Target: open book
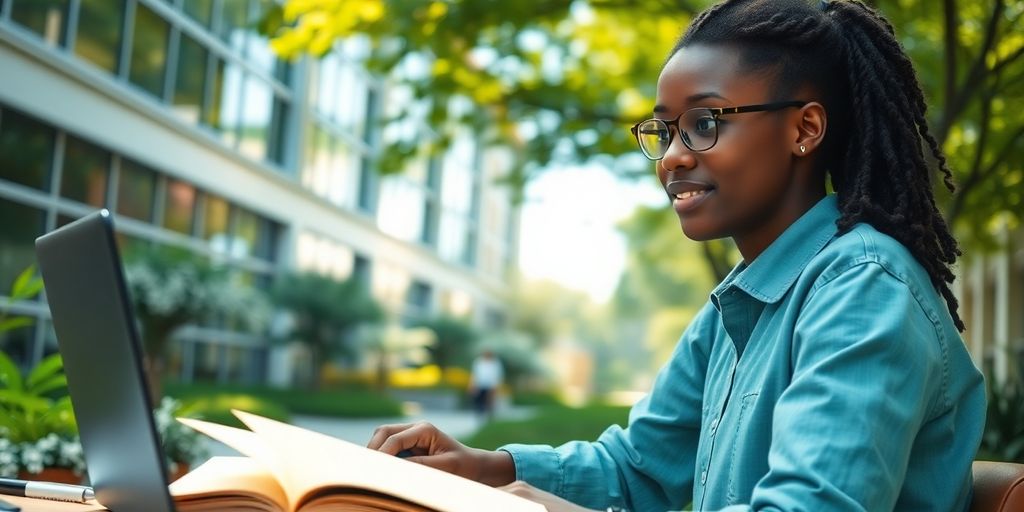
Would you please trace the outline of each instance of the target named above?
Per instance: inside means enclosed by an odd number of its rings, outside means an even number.
[[[357,511],[412,511],[475,512],[481,511],[544,512],[543,506],[486,485],[324,435],[248,413],[233,411],[250,431],[191,419],[178,419],[183,423],[241,452],[246,457],[214,457],[169,486],[178,512],[233,510],[305,512],[334,510]]]

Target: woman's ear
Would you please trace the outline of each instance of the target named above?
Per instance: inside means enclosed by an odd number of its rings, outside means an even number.
[[[796,157],[811,155],[823,142],[827,127],[827,119],[824,106],[817,102],[810,102],[800,108],[796,128],[797,137],[793,144],[793,152]]]

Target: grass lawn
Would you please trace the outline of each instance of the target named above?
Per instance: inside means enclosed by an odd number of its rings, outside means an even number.
[[[231,419],[230,408],[236,408],[278,419],[286,420],[294,414],[350,418],[402,416],[401,404],[385,394],[366,389],[326,389],[318,390],[292,389],[280,389],[261,386],[246,386],[231,384],[199,383],[168,383],[164,386],[165,394],[177,398],[187,405],[195,407],[205,412],[207,418]]]
[[[461,440],[466,444],[473,447],[492,450],[505,444],[513,443],[559,445],[572,440],[595,440],[609,425],[616,424],[625,427],[628,419],[629,406],[589,405],[578,408],[556,405],[547,405],[538,409],[536,416],[530,419],[517,421],[495,421],[485,426],[471,437]]]

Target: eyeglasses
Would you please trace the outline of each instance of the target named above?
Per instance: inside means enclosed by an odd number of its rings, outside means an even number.
[[[752,112],[774,111],[792,107],[803,107],[807,102],[797,101],[786,101],[765,104],[720,108],[696,108],[685,111],[673,120],[651,119],[643,121],[631,127],[631,131],[636,138],[644,155],[651,160],[661,160],[672,143],[673,135],[670,127],[674,125],[685,145],[692,151],[698,152],[710,150],[718,140],[719,116]]]

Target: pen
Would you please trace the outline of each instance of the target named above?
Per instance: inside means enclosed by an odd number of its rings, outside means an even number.
[[[92,487],[46,482],[38,482],[4,478],[0,478],[0,494],[63,501],[78,502],[83,503],[95,497]]]

